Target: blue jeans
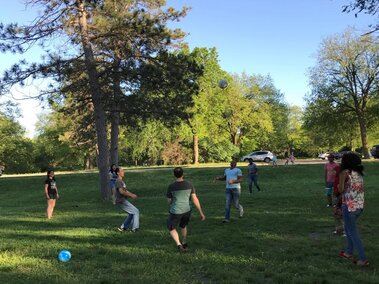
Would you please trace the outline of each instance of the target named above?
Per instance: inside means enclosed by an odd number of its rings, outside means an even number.
[[[354,248],[358,251],[359,259],[363,261],[367,260],[362,243],[360,239],[356,225],[356,221],[362,212],[364,210],[360,209],[356,210],[358,211],[353,212],[349,212],[347,207],[346,204],[342,204],[342,210],[345,230],[347,243],[346,253],[352,256]]]
[[[234,207],[240,211],[244,209],[242,207],[239,203],[239,200],[241,192],[241,189],[235,188],[227,188],[225,192],[226,201],[225,208],[225,220],[229,220],[230,218],[230,208],[233,201],[233,203]]]
[[[254,182],[254,186],[258,189],[259,192],[260,190],[260,188],[258,184],[258,177],[257,175],[253,175],[249,174],[248,179],[248,184],[249,192],[252,193],[252,185]]]
[[[129,214],[128,215],[125,220],[122,226],[125,230],[126,229],[130,226],[132,230],[139,229],[139,210],[132,204],[127,200],[125,199],[122,204],[117,204],[118,207],[125,212]]]

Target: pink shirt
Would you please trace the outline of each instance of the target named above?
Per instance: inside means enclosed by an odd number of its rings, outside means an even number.
[[[335,179],[336,175],[337,177],[339,165],[337,163],[333,162],[329,162],[325,164],[326,178],[326,182],[329,183],[334,183]]]

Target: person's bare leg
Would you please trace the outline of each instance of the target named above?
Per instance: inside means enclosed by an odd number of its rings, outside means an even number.
[[[52,218],[53,212],[55,205],[56,200],[54,199],[50,199],[46,202],[48,203],[47,212],[47,218],[50,219]]]
[[[181,245],[180,241],[179,236],[176,229],[174,229],[170,231],[170,234],[173,239],[175,242],[177,246]]]
[[[187,226],[181,229],[182,240],[182,244],[186,244],[187,242]]]

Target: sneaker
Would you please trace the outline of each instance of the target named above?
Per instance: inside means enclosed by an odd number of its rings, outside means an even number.
[[[362,261],[363,260],[359,260],[355,262],[356,265],[360,267],[368,267],[369,265],[369,264],[368,260]]]
[[[243,217],[244,211],[242,206],[240,204],[239,217],[242,218]]]
[[[221,222],[224,223],[229,223],[229,220],[227,219],[225,219]]]
[[[188,251],[188,244],[186,243],[182,243],[182,246],[184,250]]]
[[[135,228],[137,229],[132,229],[131,231],[132,233],[136,233],[139,229]]]
[[[126,229],[122,227],[118,227],[117,230],[121,232],[124,232]]]
[[[332,204],[327,204],[326,207],[328,208],[332,207]]]
[[[179,253],[185,253],[186,251],[186,250],[182,245],[178,245],[177,248]]]

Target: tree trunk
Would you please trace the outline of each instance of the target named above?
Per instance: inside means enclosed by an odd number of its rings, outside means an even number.
[[[78,0],[79,20],[82,45],[85,57],[86,72],[88,76],[91,96],[94,107],[95,123],[97,137],[98,151],[98,166],[100,177],[100,192],[103,199],[107,198],[109,189],[108,182],[108,150],[107,139],[106,118],[104,109],[102,103],[102,93],[99,82],[98,75],[96,68],[96,63],[89,37],[87,22],[87,14],[85,9],[83,0]]]
[[[198,136],[197,134],[193,134],[193,164],[199,164],[199,149],[198,140]]]
[[[232,132],[230,133],[231,137],[231,141],[233,145],[237,145],[237,133],[236,132]]]
[[[365,159],[369,159],[370,157],[368,145],[367,136],[367,130],[366,121],[363,113],[358,111],[357,113],[360,130],[362,146],[362,150],[364,158]]]
[[[110,154],[110,164],[114,164],[118,166],[119,162],[118,148],[119,142],[119,135],[120,113],[120,106],[119,104],[122,93],[120,86],[120,80],[118,77],[118,72],[115,72],[113,78],[113,98],[112,102],[110,119],[111,125],[111,131]],[[116,57],[113,66],[114,71],[118,71],[119,67],[120,61],[118,57]]]
[[[120,122],[119,113],[119,106],[114,103],[111,103],[115,106],[112,106],[112,112],[110,117],[111,123],[111,132],[110,153],[110,164],[114,164],[118,166],[119,161],[118,156],[119,133],[119,120]]]
[[[85,156],[85,170],[89,170],[92,169],[92,158],[90,154],[88,152]]]

